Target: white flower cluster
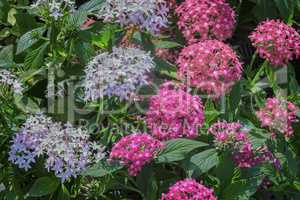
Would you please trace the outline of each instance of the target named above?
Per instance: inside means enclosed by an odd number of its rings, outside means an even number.
[[[162,28],[166,28],[168,25],[168,17],[169,9],[165,0],[107,0],[97,14],[99,18],[103,19],[106,21],[115,21],[120,24],[124,26],[133,25],[139,26],[140,28],[150,32],[154,34],[158,34]]]
[[[37,157],[44,155],[46,159],[45,164],[45,168],[49,171],[53,171],[57,177],[61,178],[62,182],[72,177],[77,177],[89,164],[100,161],[105,156],[103,147],[89,141],[89,134],[83,127],[75,128],[70,123],[65,124],[53,122],[51,118],[46,117],[41,114],[31,117],[24,123],[22,130],[14,137],[9,154],[9,160],[26,170],[30,169],[32,164],[36,162]]]
[[[135,93],[137,88],[147,84],[147,73],[149,73],[151,69],[155,67],[153,60],[149,53],[146,53],[145,51],[135,48],[113,48],[112,53],[105,52],[98,55],[88,64],[85,70],[86,76],[84,81],[85,95],[85,100],[91,100],[93,101],[104,97],[105,96],[109,97],[114,96],[118,97],[123,100],[127,100]]]
[[[63,16],[64,12],[69,10],[71,11],[75,10],[75,1],[73,0],[38,0],[31,6],[34,8],[46,8],[49,12],[50,16],[54,18],[56,20]]]
[[[10,71],[3,69],[4,70],[0,70],[0,84],[6,85],[12,88],[15,93],[18,94],[22,93],[23,89],[22,85],[21,84],[15,75],[10,72]]]

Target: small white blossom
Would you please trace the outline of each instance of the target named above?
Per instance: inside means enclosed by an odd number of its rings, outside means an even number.
[[[113,52],[109,54],[110,53],[105,52],[98,55],[88,64],[85,70],[86,76],[84,81],[85,95],[85,100],[96,100],[108,95],[108,97],[115,96],[121,99],[129,99],[131,95],[135,93],[137,88],[147,84],[147,75],[155,66],[152,58],[150,54],[136,48],[113,48]]]
[[[143,29],[148,31],[154,34],[158,34],[162,28],[166,28],[168,25],[168,17],[169,9],[165,0],[107,0],[97,14],[98,17],[107,21],[115,21],[120,24],[124,26],[132,25],[136,25]]]
[[[16,76],[17,75],[12,74],[10,71],[3,69],[4,70],[0,70],[0,84],[6,85],[12,88],[15,93],[18,94],[22,93],[23,89],[22,84],[21,84]]]

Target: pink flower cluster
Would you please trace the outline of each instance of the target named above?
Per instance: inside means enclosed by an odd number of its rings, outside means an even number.
[[[200,41],[210,39],[215,39],[223,41],[231,37],[232,36],[236,21],[235,18],[235,13],[228,3],[225,2],[225,0],[185,0],[176,10],[178,17],[179,15],[178,25],[184,36],[190,45],[191,44]]]
[[[261,23],[249,37],[251,39],[252,43],[257,49],[258,54],[263,58],[268,60],[272,64],[276,66],[285,65],[291,60],[295,57],[300,57],[300,36],[298,32],[290,26],[285,24],[278,20],[268,20]]]
[[[216,147],[217,146],[221,148],[232,147],[236,146],[238,147],[242,144],[243,144],[248,140],[247,135],[247,131],[243,130],[242,129],[242,125],[239,123],[228,123],[225,121],[220,121],[215,123],[207,130],[214,135]]]
[[[252,144],[248,141],[247,142],[243,144],[239,150],[240,151],[235,152],[233,157],[236,164],[241,168],[250,168],[262,163],[265,162],[269,161],[274,164],[274,165],[278,170],[280,167],[279,159],[278,161],[271,152],[265,148],[253,149],[253,148]]]
[[[178,74],[181,79],[187,78],[188,83],[200,89],[217,98],[219,97],[231,89],[232,85],[241,78],[242,72],[242,67],[235,52],[227,45],[222,42],[215,40],[209,40],[199,43],[193,44],[183,49],[177,61],[179,68]]]
[[[272,153],[265,148],[261,147],[257,149],[253,149],[253,147],[247,135],[249,133],[245,130],[243,130],[243,126],[238,122],[232,123],[228,123],[225,121],[219,121],[212,125],[208,130],[212,134],[214,135],[215,141],[215,145],[219,148],[224,150],[227,149],[231,149],[233,152],[233,159],[239,168],[250,168],[259,164],[266,161],[272,161],[277,167],[278,165],[277,161],[274,157]]]
[[[162,194],[162,196],[161,200],[217,200],[217,199],[214,195],[213,190],[208,188],[203,185],[196,182],[195,180],[191,179],[184,179],[186,180],[179,181],[174,185],[170,187],[168,193],[164,194]]]
[[[287,137],[292,137],[293,133],[292,123],[297,121],[296,116],[298,109],[293,103],[282,99],[276,98],[268,98],[265,107],[262,108],[256,113],[262,124],[262,127],[268,127],[272,132],[275,131],[282,133]]]
[[[120,162],[120,164],[124,165],[128,167],[128,171],[131,176],[135,176],[139,173],[143,166],[151,161],[156,155],[159,151],[163,149],[163,143],[153,138],[150,135],[143,133],[144,134],[136,133],[124,137],[118,142],[114,145],[110,154],[109,160],[116,160]]]
[[[146,115],[146,121],[148,126],[151,131],[153,136],[161,140],[166,140],[184,137],[191,138],[196,138],[198,135],[198,128],[202,127],[204,120],[204,115],[202,102],[200,97],[192,95],[185,91],[184,87],[181,85],[177,85],[171,82],[167,82],[161,86],[156,96],[151,96],[149,109]]]

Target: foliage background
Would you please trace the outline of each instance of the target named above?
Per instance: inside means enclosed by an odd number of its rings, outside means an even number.
[[[14,96],[5,88],[1,88],[0,103],[0,199],[90,199],[155,200],[174,182],[188,176],[202,180],[205,184],[214,188],[220,200],[245,199],[300,199],[300,189],[299,159],[300,151],[300,124],[295,125],[295,137],[287,143],[282,140],[275,150],[284,167],[279,173],[267,165],[247,170],[241,170],[234,167],[231,160],[224,155],[219,155],[212,149],[211,138],[204,135],[197,141],[181,140],[169,142],[167,150],[152,164],[144,168],[137,178],[127,176],[126,170],[100,163],[89,170],[78,179],[62,184],[51,174],[44,170],[41,162],[36,164],[34,169],[24,173],[6,160],[11,139],[25,119],[28,112],[44,110],[56,120],[69,121],[75,124],[87,123],[94,139],[110,148],[112,144],[124,135],[136,130],[143,130],[146,125],[135,117],[144,115],[133,106],[118,113],[99,116],[98,112],[101,102],[87,105],[79,98],[82,91],[76,87],[80,83],[85,65],[99,50],[109,50],[120,42],[126,31],[117,25],[97,22],[89,29],[80,28],[87,18],[92,16],[94,5],[100,4],[102,0],[77,1],[79,10],[67,18],[60,24],[53,25],[42,20],[29,11],[27,6],[31,3],[26,0],[0,0],[0,68],[7,68],[18,73],[27,88],[23,96]],[[237,52],[244,64],[244,77],[226,98],[226,110],[221,110],[221,103],[204,99],[206,110],[206,128],[220,117],[230,121],[239,120],[253,130],[253,140],[257,145],[268,142],[251,109],[257,109],[264,101],[266,97],[274,95],[278,90],[272,86],[277,84],[276,71],[270,71],[265,74],[271,86],[260,90],[250,83],[261,67],[263,60],[253,58],[255,50],[251,45],[248,36],[260,21],[267,19],[281,19],[299,29],[300,25],[300,0],[230,0],[237,14],[237,26],[234,36],[228,41]],[[176,17],[174,17],[171,27],[176,33],[176,44],[171,37],[155,38],[146,33],[136,32],[132,41],[139,44],[146,50],[154,52],[155,48],[171,48],[180,49],[185,43],[175,25]],[[299,60],[295,60],[286,68],[287,82],[279,86],[286,91],[290,100],[300,105],[300,89],[299,85],[300,75]],[[172,63],[156,58],[157,69],[155,73],[156,82],[160,83],[164,80],[172,80],[177,69]],[[64,80],[67,91],[64,97],[46,98],[47,85],[53,80],[55,85]],[[268,188],[259,187],[265,175],[274,183]],[[104,105],[115,108],[124,106],[117,102],[104,100]],[[156,93],[153,88],[145,88],[140,92],[148,94]],[[93,110],[87,114],[78,112],[88,108]],[[209,146],[203,146],[201,142],[207,142]],[[254,68],[249,70],[252,60]],[[254,98],[256,104],[250,104]]]

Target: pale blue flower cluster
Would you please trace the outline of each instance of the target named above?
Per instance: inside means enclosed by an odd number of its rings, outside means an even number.
[[[90,164],[98,161],[104,158],[104,148],[101,146],[93,143],[89,141],[89,134],[83,127],[75,128],[70,123],[65,124],[53,122],[52,119],[40,114],[35,116],[31,116],[24,124],[22,129],[19,133],[18,132],[13,140],[9,154],[9,160],[14,163],[20,168],[27,170],[31,168],[39,156],[44,155],[45,157],[45,168],[49,171],[53,171],[58,178],[63,182],[72,177],[76,177]]]
[[[113,48],[112,53],[105,52],[98,55],[88,64],[85,70],[86,76],[84,82],[85,94],[85,98],[87,101],[92,100],[92,101],[103,98],[105,96],[111,97],[114,96],[119,98],[123,100],[127,100],[131,98],[135,93],[138,87],[148,84],[147,77],[148,79],[148,74],[155,66],[153,59],[150,55],[151,54],[144,51],[136,48]]]
[[[45,8],[49,11],[49,15],[55,19],[56,20],[63,16],[65,11],[71,11],[75,10],[75,1],[73,0],[38,0],[31,6],[34,8]]]
[[[138,26],[142,29],[150,32],[153,34],[159,34],[161,29],[168,27],[168,19],[169,9],[165,0],[107,0],[97,14],[99,18],[103,19],[106,21],[114,21],[121,24],[123,26],[133,25]]]
[[[0,71],[0,85],[5,85],[9,87],[13,90],[14,93],[18,94],[22,93],[23,89],[22,85],[18,79],[16,75],[12,74],[10,71],[3,69],[1,70]]]

